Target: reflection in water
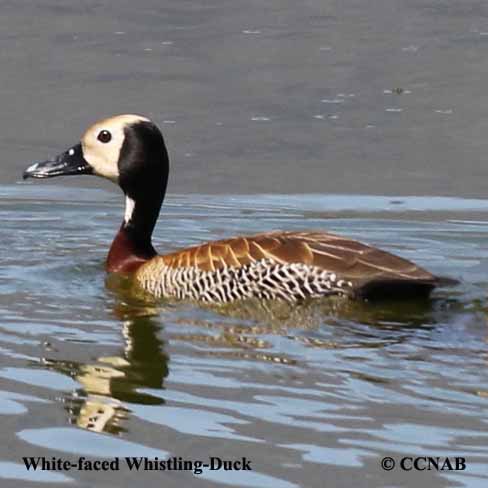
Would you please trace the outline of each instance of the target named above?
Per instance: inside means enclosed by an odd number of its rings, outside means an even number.
[[[405,341],[409,334],[399,334],[399,330],[407,331],[416,327],[432,327],[447,302],[419,301],[377,304],[367,304],[334,297],[322,300],[311,300],[298,305],[279,302],[248,301],[217,308],[206,307],[213,319],[177,318],[172,323],[182,329],[193,328],[195,332],[173,332],[168,335],[170,341],[209,346],[200,355],[225,359],[240,359],[269,362],[286,365],[297,365],[301,362],[290,353],[273,351],[277,348],[272,338],[283,337],[297,342],[308,348],[334,349],[355,348],[376,348]],[[131,413],[127,404],[150,405],[164,405],[164,395],[153,395],[147,392],[163,389],[168,372],[169,357],[165,349],[165,342],[159,337],[162,327],[157,318],[163,309],[150,299],[134,295],[129,279],[113,276],[107,279],[107,287],[115,298],[111,314],[121,322],[124,347],[119,356],[100,356],[92,364],[45,358],[44,364],[77,380],[84,387],[63,398],[71,421],[80,427],[99,432],[103,431],[115,434],[125,431],[123,423]],[[353,341],[339,341],[320,338],[319,329],[325,318],[332,325],[347,329],[354,328]],[[383,329],[381,336],[360,324],[366,324]]]
[[[118,433],[124,430],[122,422],[130,412],[124,406],[124,402],[151,405],[158,405],[164,403],[163,399],[136,390],[143,388],[161,389],[168,374],[168,357],[164,350],[164,342],[157,336],[161,326],[155,323],[150,314],[152,309],[131,308],[128,304],[120,303],[113,310],[114,315],[122,321],[122,331],[124,339],[124,347],[119,356],[99,357],[95,363],[87,364],[45,358],[45,363],[49,367],[75,378],[84,388],[64,397],[71,422],[81,427],[100,432]]]

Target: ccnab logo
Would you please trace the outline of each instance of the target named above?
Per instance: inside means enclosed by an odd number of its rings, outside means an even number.
[[[447,457],[434,457],[421,456],[417,457],[403,457],[400,462],[400,466],[402,470],[407,471],[415,470],[416,471],[464,471],[466,468],[466,461],[464,457],[455,457],[451,458]]]

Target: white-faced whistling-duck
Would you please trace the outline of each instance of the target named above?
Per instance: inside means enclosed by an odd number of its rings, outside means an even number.
[[[209,303],[223,303],[245,298],[280,299],[292,302],[309,297],[340,295],[357,298],[410,297],[426,297],[439,282],[438,278],[413,263],[389,253],[347,238],[319,231],[288,232],[276,231],[209,242],[165,255],[157,255],[151,240],[152,235],[166,191],[169,170],[169,160],[163,136],[157,126],[147,118],[135,115],[119,115],[97,122],[86,131],[80,142],[53,159],[33,164],[24,171],[24,178],[47,178],[64,175],[93,174],[105,177],[118,184],[125,195],[125,213],[123,221],[107,255],[106,268],[108,272],[132,273],[135,280],[142,288],[155,296],[197,300]]]

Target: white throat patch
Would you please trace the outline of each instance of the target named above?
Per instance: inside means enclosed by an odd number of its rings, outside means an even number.
[[[126,225],[130,222],[135,206],[135,201],[130,198],[131,197],[126,196],[125,212],[124,221]]]

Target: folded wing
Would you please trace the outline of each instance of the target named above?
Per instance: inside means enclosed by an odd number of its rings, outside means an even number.
[[[350,281],[355,294],[368,297],[377,295],[429,293],[437,284],[437,278],[422,268],[407,260],[354,240],[323,232],[272,232],[245,237],[239,237],[211,242],[166,255],[154,259],[162,259],[167,266],[176,268],[185,267],[194,267],[206,271],[213,271],[226,267],[238,267],[264,259],[284,264],[291,263],[302,263],[335,273],[339,279]]]

